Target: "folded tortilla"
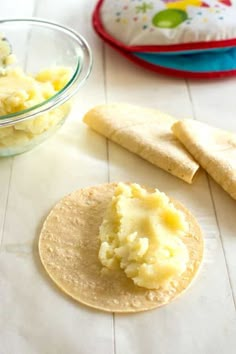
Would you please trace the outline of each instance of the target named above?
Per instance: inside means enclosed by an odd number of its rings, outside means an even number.
[[[223,189],[233,198],[236,199],[236,135],[226,131],[212,127],[204,123],[192,120],[182,120],[184,121],[179,121],[173,125],[172,129],[177,138],[179,139],[196,160]]]
[[[92,109],[84,116],[83,121],[96,131],[111,140],[119,144],[128,150],[140,156],[153,164],[178,177],[186,182],[191,183],[195,174],[199,168],[198,164],[173,134],[171,128],[176,119],[166,114],[162,113],[157,110],[145,108],[128,104],[122,104],[109,104],[97,106]]]

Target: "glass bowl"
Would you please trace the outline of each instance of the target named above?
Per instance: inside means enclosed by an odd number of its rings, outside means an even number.
[[[21,153],[31,149],[52,135],[64,122],[70,110],[71,99],[78,91],[89,76],[92,65],[92,57],[90,48],[84,38],[72,30],[54,23],[37,19],[7,19],[0,21],[0,32],[7,40],[10,45],[12,54],[16,57],[16,63],[5,68],[1,67],[0,78],[0,156],[9,156]],[[15,78],[26,74],[24,78],[16,84]],[[5,92],[8,85],[11,89],[10,95]],[[38,93],[39,88],[44,93]],[[9,74],[13,77],[9,81]],[[26,79],[26,83],[22,82]]]

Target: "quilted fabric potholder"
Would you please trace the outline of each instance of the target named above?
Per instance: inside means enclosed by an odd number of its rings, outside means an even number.
[[[236,0],[162,0],[151,1],[135,0],[99,0],[93,15],[93,22],[96,32],[108,43],[128,58],[137,63],[156,72],[184,77],[201,78],[212,78],[236,75]]]

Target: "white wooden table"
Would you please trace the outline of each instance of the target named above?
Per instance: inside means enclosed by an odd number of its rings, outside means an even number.
[[[192,185],[188,185],[91,131],[82,122],[82,116],[91,107],[99,103],[115,101],[123,101],[161,109],[179,118],[191,118],[203,121],[218,127],[236,131],[236,78],[219,81],[195,82],[161,77],[135,66],[104,45],[93,32],[91,24],[91,14],[95,1],[77,0],[7,0],[0,3],[0,18],[36,16],[68,25],[85,36],[92,48],[94,59],[94,64],[91,76],[79,95],[78,100],[66,124],[54,137],[32,151],[16,157],[0,159],[0,354],[185,354],[236,354],[236,203],[202,171]],[[196,216],[204,232],[206,248],[203,266],[199,275],[190,289],[176,301],[160,309],[135,315],[115,315],[93,311],[72,301],[55,287],[45,274],[40,263],[37,250],[37,238],[43,219],[58,199],[76,189],[113,180],[135,181],[156,187],[183,202]]]

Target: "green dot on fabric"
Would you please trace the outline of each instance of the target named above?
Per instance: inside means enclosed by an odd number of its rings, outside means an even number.
[[[153,16],[152,23],[155,27],[166,28],[174,28],[176,27],[186,20],[188,19],[187,14],[185,11],[177,9],[168,9],[159,12]]]

